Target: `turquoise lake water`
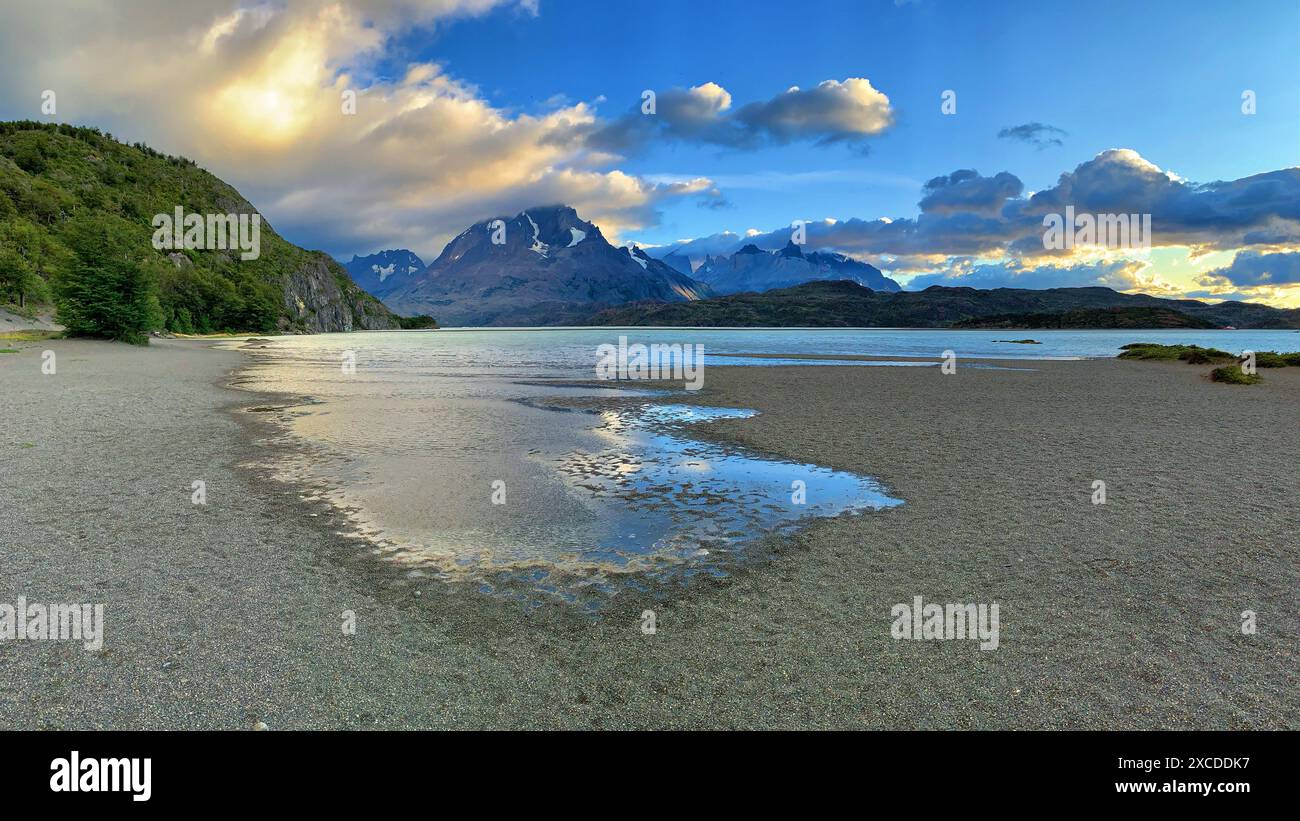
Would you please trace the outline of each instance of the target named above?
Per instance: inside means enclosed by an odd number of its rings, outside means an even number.
[[[1242,350],[1300,350],[1300,332],[1285,330],[1193,331],[1171,330],[1143,331],[1068,331],[889,329],[729,329],[601,328],[511,329],[449,329],[425,332],[364,332],[345,335],[321,335],[296,343],[294,355],[329,354],[350,348],[367,357],[369,365],[444,375],[482,374],[497,377],[591,378],[596,362],[596,346],[617,343],[619,336],[627,336],[630,343],[703,344],[707,364],[765,365],[763,360],[731,358],[727,354],[745,353],[939,358],[948,349],[960,358],[1061,359],[1116,356],[1123,344],[1139,341],[1192,344],[1238,352]],[[1021,345],[999,340],[1035,338],[1041,345]]]

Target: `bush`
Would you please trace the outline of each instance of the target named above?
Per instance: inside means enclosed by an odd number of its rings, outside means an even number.
[[[436,321],[431,317],[427,315],[419,315],[411,317],[398,317],[400,327],[404,330],[429,329],[436,329],[438,326]]]
[[[41,145],[34,141],[25,141],[18,146],[14,153],[14,161],[18,166],[29,174],[36,175],[43,173],[48,167]]]
[[[1211,348],[1201,348],[1197,346],[1189,346],[1189,348],[1181,352],[1177,357],[1181,360],[1191,362],[1193,358],[1198,359],[1198,364],[1215,360],[1220,360],[1235,359],[1234,355],[1228,352],[1222,350]]]
[[[1286,367],[1288,363],[1283,355],[1277,353],[1272,351],[1261,351],[1255,353],[1256,368],[1279,368]]]
[[[1215,360],[1230,360],[1236,358],[1233,354],[1213,348],[1203,348],[1193,345],[1165,345],[1153,343],[1134,343],[1122,346],[1122,352],[1117,358],[1144,360],[1181,360],[1197,364],[1203,364]]]
[[[1211,373],[1211,379],[1217,382],[1246,385],[1261,383],[1263,378],[1256,374],[1245,374],[1239,365],[1232,365],[1216,368]]]

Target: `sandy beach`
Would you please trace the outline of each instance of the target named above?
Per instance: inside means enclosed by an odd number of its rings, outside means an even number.
[[[1202,368],[1173,363],[1102,360],[1033,363],[1034,371],[965,369],[948,378],[933,368],[793,366],[711,368],[697,404],[754,408],[758,416],[697,425],[698,436],[879,478],[905,505],[879,513],[818,521],[725,580],[701,580],[680,597],[657,605],[657,633],[642,634],[639,602],[597,620],[557,605],[529,611],[464,588],[412,584],[380,570],[333,510],[246,466],[284,445],[245,406],[274,400],[224,386],[245,356],[201,341],[155,340],[148,348],[63,340],[10,343],[19,353],[0,355],[0,600],[104,603],[105,645],[92,653],[75,642],[0,641],[0,726],[9,729],[279,729],[525,728],[1300,729],[1300,470],[1300,368],[1267,371],[1262,386],[1210,384]],[[1000,647],[986,652],[970,641],[900,641],[890,637],[891,607],[919,595],[932,602],[998,602],[1001,614]],[[41,374],[43,350],[57,355],[57,374]],[[1257,633],[1242,635],[1242,612],[1256,613]],[[1106,482],[1107,504],[1092,504],[1094,480]],[[195,480],[205,482],[207,505],[191,503]],[[355,636],[340,630],[344,610],[356,614]]]

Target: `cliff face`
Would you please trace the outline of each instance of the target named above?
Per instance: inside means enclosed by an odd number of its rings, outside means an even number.
[[[357,287],[338,264],[323,253],[318,253],[295,270],[285,275],[282,281],[284,314],[279,321],[279,330],[286,333],[397,329],[399,325],[396,317],[377,300]]]

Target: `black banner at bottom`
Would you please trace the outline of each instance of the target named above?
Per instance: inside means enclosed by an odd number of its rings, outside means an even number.
[[[654,786],[635,802],[649,809],[662,800],[680,806],[683,794],[662,779],[686,779],[697,793],[701,776],[733,782],[703,792],[734,797],[734,772],[748,773],[743,782],[764,791],[800,790],[815,782],[819,798],[843,791],[859,798],[976,795],[998,799],[1000,806],[1039,802],[1045,794],[1071,802],[1127,804],[1185,797],[1220,806],[1254,796],[1280,799],[1290,793],[1296,733],[1133,732],[797,733],[308,733],[286,732],[202,733],[50,733],[5,733],[6,764],[1,771],[6,797],[34,799],[38,806],[140,810],[187,807],[250,809],[278,799],[305,805],[421,799],[433,791],[489,787],[489,797],[578,791],[585,802],[604,794],[629,800],[629,789]]]

